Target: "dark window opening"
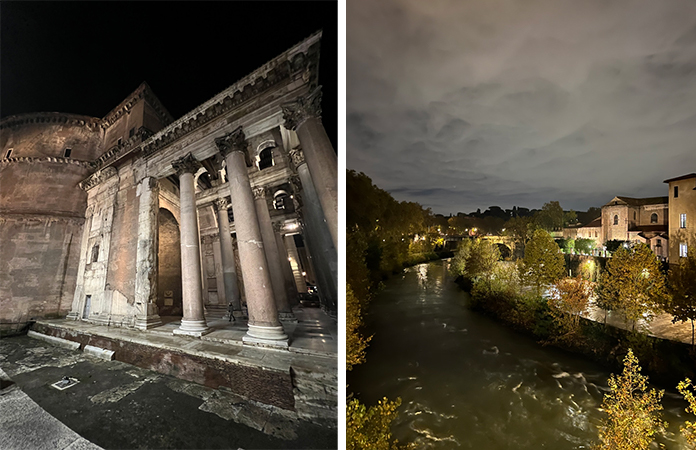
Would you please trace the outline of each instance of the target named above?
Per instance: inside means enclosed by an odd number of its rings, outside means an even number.
[[[99,251],[99,245],[97,244],[93,246],[92,252],[92,256],[91,260],[92,262],[96,262],[98,261]]]
[[[674,198],[677,198],[678,196],[678,186],[674,186]]]
[[[135,132],[135,128],[134,127],[129,130],[129,138],[134,136]]]
[[[118,145],[120,146],[122,142],[122,140],[120,137],[117,141],[117,145]]]
[[[65,158],[69,158],[71,155],[71,150],[72,152],[71,148],[66,148],[64,152],[64,156]]]
[[[662,240],[658,239],[656,245],[656,247],[661,247],[661,241]]]
[[[272,148],[270,147],[260,152],[259,157],[259,161],[258,165],[260,171],[265,169],[273,166]]]
[[[637,214],[634,210],[634,220],[636,220],[637,216]]]
[[[6,158],[10,158],[10,157],[12,153],[13,149],[10,149],[7,151]]]
[[[650,222],[653,223],[657,223],[658,221],[658,215],[656,213],[652,213],[654,214],[651,214]]]
[[[618,219],[619,221],[618,215],[615,215],[614,218],[614,223],[612,224],[617,225],[618,225]]]

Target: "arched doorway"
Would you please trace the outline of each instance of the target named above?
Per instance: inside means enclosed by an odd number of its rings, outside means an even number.
[[[157,304],[160,316],[182,316],[182,311],[181,256],[179,224],[171,212],[165,208],[160,208],[158,222],[158,289]]]

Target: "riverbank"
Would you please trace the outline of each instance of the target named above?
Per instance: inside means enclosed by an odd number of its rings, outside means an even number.
[[[633,331],[595,321],[585,317],[580,317],[580,332],[572,339],[558,340],[554,334],[554,324],[545,300],[541,298],[533,299],[510,290],[492,290],[485,292],[480,290],[472,295],[473,282],[460,276],[455,281],[459,288],[471,295],[470,308],[492,317],[515,330],[532,336],[543,344],[588,357],[616,372],[620,372],[623,366],[622,360],[630,347],[643,366],[643,373],[650,376],[651,382],[673,389],[677,383],[685,378],[696,379],[696,351],[690,344],[648,335],[638,331]]]

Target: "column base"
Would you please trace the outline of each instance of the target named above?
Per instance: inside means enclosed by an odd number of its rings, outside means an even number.
[[[288,336],[285,334],[282,326],[259,326],[249,324],[247,333],[243,336],[242,340],[245,345],[250,345],[286,349],[289,347]]]
[[[148,315],[147,317],[137,316],[136,315],[134,327],[140,330],[145,330],[150,329],[161,326],[163,324],[159,315],[155,314],[156,315]]]
[[[212,330],[208,328],[205,320],[190,320],[182,319],[180,327],[173,330],[173,334],[178,335],[185,335],[197,337],[210,333]]]
[[[295,323],[299,322],[293,312],[279,312],[278,315],[278,319],[282,322]]]
[[[73,320],[78,320],[79,318],[79,314],[76,312],[71,311],[66,317],[66,319]]]

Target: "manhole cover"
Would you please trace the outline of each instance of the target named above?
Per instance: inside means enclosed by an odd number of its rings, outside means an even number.
[[[50,386],[59,390],[64,390],[71,387],[75,385],[80,381],[75,378],[73,378],[65,376],[63,379],[57,382],[50,385]]]

